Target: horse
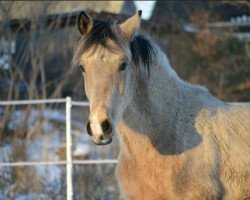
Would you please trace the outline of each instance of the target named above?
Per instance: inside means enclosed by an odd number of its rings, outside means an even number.
[[[166,54],[161,49],[150,37],[139,34],[142,11],[137,11],[133,16],[120,23],[112,19],[105,20],[93,19],[83,11],[79,14],[76,21],[80,36],[73,55],[72,64],[80,68],[84,81],[85,92],[89,102],[90,115],[86,124],[87,131],[96,145],[106,145],[111,143],[114,136],[118,137],[120,150],[115,174],[118,180],[119,186],[125,198],[129,200],[213,200],[217,199],[230,200],[245,200],[250,199],[250,108],[247,104],[235,105],[220,100],[215,97],[203,86],[191,84],[181,79],[171,67]]]

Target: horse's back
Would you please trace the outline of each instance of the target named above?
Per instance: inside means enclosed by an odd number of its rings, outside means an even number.
[[[225,147],[227,151],[241,152],[241,154],[248,154],[249,156],[250,146],[250,106],[246,104],[241,104],[243,105],[230,105],[224,108],[220,109],[219,110],[216,118],[215,119],[218,132],[216,133],[220,143],[222,143],[222,147],[226,146],[223,143],[226,143],[228,147],[227,148]]]
[[[219,110],[214,120],[215,126],[215,136],[219,145],[221,159],[220,170],[220,178],[224,186],[225,193],[226,195],[224,199],[250,199],[250,145],[250,105],[229,105]]]
[[[206,152],[205,156],[210,158],[204,158],[204,160],[211,158],[213,161],[211,166],[218,175],[219,181],[222,186],[221,188],[223,196],[223,200],[250,199],[250,146],[250,105],[246,104],[235,104],[225,103],[213,97],[205,100],[204,107],[199,110],[199,114],[196,116],[195,125],[196,130],[202,137],[201,147]]]

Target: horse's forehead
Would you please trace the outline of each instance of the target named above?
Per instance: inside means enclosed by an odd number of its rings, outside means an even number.
[[[125,57],[124,52],[123,52],[119,49],[118,48],[114,50],[110,50],[106,48],[98,48],[94,50],[93,49],[88,51],[89,52],[84,53],[81,58],[81,62],[87,64],[85,65],[96,63],[104,64],[109,63],[114,63],[118,61],[118,62]]]

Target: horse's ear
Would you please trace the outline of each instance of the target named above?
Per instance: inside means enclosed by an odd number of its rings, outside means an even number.
[[[93,26],[93,22],[90,16],[88,16],[83,10],[77,17],[77,23],[79,32],[83,35],[87,34],[92,28]]]
[[[120,24],[120,28],[126,39],[130,41],[132,40],[133,36],[135,36],[140,26],[142,12],[140,9],[137,13],[125,21],[124,23]]]

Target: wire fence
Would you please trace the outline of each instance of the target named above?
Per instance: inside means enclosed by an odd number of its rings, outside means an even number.
[[[73,184],[72,175],[73,165],[75,164],[79,165],[100,164],[116,164],[118,160],[114,159],[110,159],[86,160],[73,160],[72,157],[72,146],[71,123],[71,110],[72,106],[81,106],[85,107],[89,105],[89,103],[87,102],[72,101],[71,97],[65,97],[67,98],[57,99],[50,99],[28,100],[5,101],[0,101],[0,106],[15,105],[27,105],[42,104],[61,103],[65,103],[66,107],[66,160],[56,161],[28,161],[8,162],[4,162],[0,163],[0,167],[5,167],[24,166],[28,166],[51,165],[66,165],[66,170],[67,190],[67,200],[72,200],[73,198]],[[230,103],[235,105],[244,104],[250,104],[249,102],[246,102],[242,103]]]
[[[65,103],[66,107],[66,123],[65,121],[66,127],[66,160],[58,161],[28,161],[8,162],[4,162],[0,163],[0,167],[7,167],[24,166],[28,166],[51,165],[66,165],[66,171],[67,191],[67,200],[72,200],[73,198],[73,184],[72,175],[73,165],[75,164],[79,165],[100,164],[116,164],[118,160],[114,159],[110,159],[84,160],[73,160],[72,157],[72,146],[71,123],[71,110],[72,106],[81,106],[85,107],[89,105],[88,102],[86,102],[72,101],[71,97],[65,97],[67,98],[57,99],[48,99],[30,100],[26,100],[4,101],[0,101],[0,106],[17,105],[51,104],[54,103]]]

